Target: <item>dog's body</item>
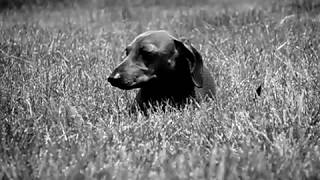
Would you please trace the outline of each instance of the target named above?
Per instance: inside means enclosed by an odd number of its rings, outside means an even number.
[[[186,104],[190,98],[198,100],[206,97],[213,98],[215,95],[215,86],[214,81],[209,71],[203,64],[202,58],[198,51],[190,45],[175,38],[165,31],[149,31],[139,35],[130,43],[126,49],[126,56],[121,64],[113,71],[108,80],[112,85],[127,90],[137,88],[141,88],[136,97],[136,102],[141,110],[146,111],[150,106],[161,105],[168,103],[176,107],[180,107]]]

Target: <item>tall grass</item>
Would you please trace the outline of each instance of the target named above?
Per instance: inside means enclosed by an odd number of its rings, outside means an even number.
[[[320,97],[319,47],[320,33],[319,17],[307,13],[288,16],[288,12],[281,3],[250,8],[237,5],[225,7],[217,2],[214,6],[197,6],[192,8],[184,6],[165,7],[161,6],[137,6],[93,8],[80,7],[60,10],[41,10],[34,12],[12,10],[1,13],[0,34],[0,93],[1,97],[0,122],[0,179],[7,179],[320,179],[319,123]],[[198,107],[188,106],[180,112],[168,106],[166,112],[153,112],[147,117],[141,114],[129,115],[127,109],[134,99],[135,91],[125,92],[112,87],[107,83],[107,77],[119,61],[124,47],[137,34],[150,29],[167,29],[178,37],[182,36],[187,37],[201,53],[214,76],[217,84],[217,101],[203,102]],[[255,89],[262,86],[262,94],[258,96]]]

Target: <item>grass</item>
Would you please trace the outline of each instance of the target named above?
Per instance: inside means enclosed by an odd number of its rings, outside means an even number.
[[[0,122],[0,179],[171,179],[320,179],[320,113],[320,45],[320,20],[318,16],[308,11],[293,10],[282,2],[246,4],[232,2],[224,3],[215,2],[206,6],[200,4],[193,7],[177,5],[173,7],[157,5],[144,6],[86,7],[79,6],[60,9],[45,9],[34,7],[33,11],[17,10],[3,11],[1,15],[0,28],[0,93],[1,97]],[[188,106],[180,112],[169,107],[166,112],[154,112],[148,118],[139,113],[133,116],[127,113],[127,109],[132,102],[136,91],[122,91],[112,87],[107,82],[108,75],[119,62],[121,53],[127,43],[140,33],[152,29],[167,29],[178,37],[183,36],[188,38],[201,53],[206,63],[216,79],[217,87],[217,101],[202,102],[199,107]],[[259,86],[263,87],[261,96],[257,96],[256,90]]]

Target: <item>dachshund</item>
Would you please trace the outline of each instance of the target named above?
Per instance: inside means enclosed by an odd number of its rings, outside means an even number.
[[[214,98],[216,93],[216,89],[214,80],[204,63],[200,54],[189,42],[177,39],[168,32],[164,30],[148,31],[137,36],[125,49],[125,54],[122,62],[115,69],[108,78],[111,85],[124,90],[128,90],[140,88],[136,96],[135,101],[138,108],[145,112],[150,108],[159,105],[171,104],[174,107],[182,107],[192,100],[198,100],[210,98]]]

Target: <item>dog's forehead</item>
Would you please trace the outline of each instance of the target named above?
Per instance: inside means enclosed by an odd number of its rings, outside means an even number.
[[[131,45],[137,44],[137,43],[141,45],[146,44],[152,44],[156,46],[160,49],[165,49],[172,46],[173,44],[174,37],[167,32],[165,31],[148,31],[139,35],[132,41]]]

